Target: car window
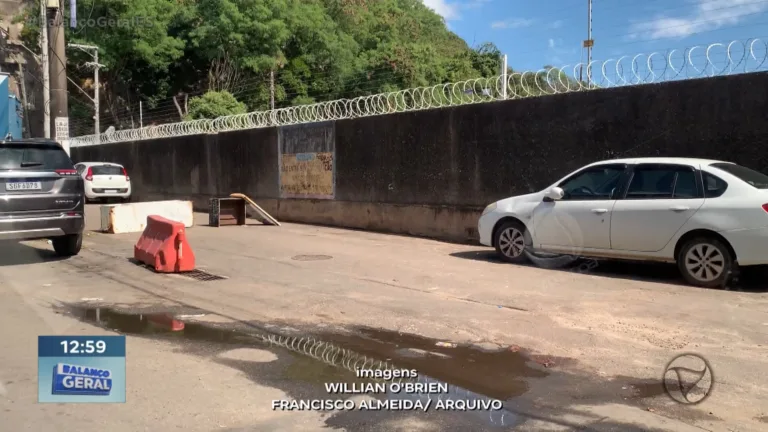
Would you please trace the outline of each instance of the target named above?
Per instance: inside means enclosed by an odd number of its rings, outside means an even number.
[[[563,200],[602,200],[611,199],[611,195],[614,189],[619,186],[620,181],[625,170],[625,167],[621,165],[608,165],[589,168],[564,181],[559,186],[564,190],[564,195]]]
[[[92,171],[93,175],[123,175],[123,168],[119,166],[109,165],[92,165]]]
[[[768,176],[759,172],[742,166],[730,163],[716,163],[709,165],[711,166],[731,174],[752,186],[759,189],[768,189]]]
[[[53,143],[49,144],[23,144],[4,144],[0,145],[0,170],[43,170],[74,169],[73,163],[65,151],[58,145]]]
[[[76,164],[75,167],[76,171],[77,169],[78,174],[83,174],[81,173],[85,170],[85,166],[82,164]]]
[[[641,165],[635,168],[625,199],[660,199],[683,198],[694,198],[699,197],[695,173],[691,168],[669,165]]]
[[[677,172],[677,177],[673,191],[673,198],[688,199],[701,197],[698,191],[696,172],[692,170],[681,170]]]
[[[705,189],[705,198],[716,198],[722,196],[725,192],[728,186],[727,182],[707,172],[703,173],[703,177]]]

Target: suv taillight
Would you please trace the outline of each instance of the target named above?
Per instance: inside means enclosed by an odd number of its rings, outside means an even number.
[[[123,169],[123,173],[125,177],[126,182],[127,181],[130,181],[130,179],[128,175],[127,171],[123,166],[122,171]]]
[[[88,169],[86,175],[85,180],[90,181],[94,180],[93,179],[93,172],[92,167],[88,167]]]
[[[77,170],[73,169],[57,169],[59,170],[55,170],[55,171],[57,174],[66,176],[77,175]]]

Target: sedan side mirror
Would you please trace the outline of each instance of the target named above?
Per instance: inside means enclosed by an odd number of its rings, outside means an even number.
[[[545,193],[545,200],[548,201],[556,201],[562,199],[564,196],[564,191],[562,188],[558,187],[553,187]]]

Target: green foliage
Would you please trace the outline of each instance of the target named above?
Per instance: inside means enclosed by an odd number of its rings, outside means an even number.
[[[189,100],[189,112],[184,120],[192,120],[208,118],[237,114],[243,114],[247,112],[247,108],[245,104],[237,100],[231,93],[224,91],[219,92],[215,91],[210,91],[201,96],[192,98]]]
[[[78,28],[66,29],[69,42],[100,46],[100,55],[103,104],[112,117],[103,119],[119,128],[130,124],[140,100],[149,111],[163,100],[166,121],[177,119],[167,101],[180,94],[206,95],[191,99],[188,117],[199,118],[239,107],[228,102],[240,100],[251,110],[269,109],[271,96],[270,73],[274,76],[274,99],[276,108],[318,102],[498,75],[500,70],[500,52],[495,45],[486,42],[474,49],[446,27],[444,20],[417,0],[78,0]],[[92,76],[92,70],[78,66],[91,59],[85,53],[69,49],[69,74],[75,81],[83,82]],[[37,2],[30,2],[24,36],[29,47],[37,47]]]

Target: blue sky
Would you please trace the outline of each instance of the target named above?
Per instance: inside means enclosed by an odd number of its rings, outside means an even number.
[[[641,53],[659,52],[719,42],[727,45],[730,41],[759,38],[768,43],[768,0],[593,0],[593,60],[603,60]],[[425,4],[444,17],[449,28],[474,46],[485,41],[494,42],[508,57],[508,65],[517,70],[537,70],[545,65],[559,66],[576,64],[582,60],[582,41],[587,38],[587,0],[423,0]],[[724,50],[721,46],[718,58],[725,59]],[[763,55],[765,48],[761,44],[759,56]]]

